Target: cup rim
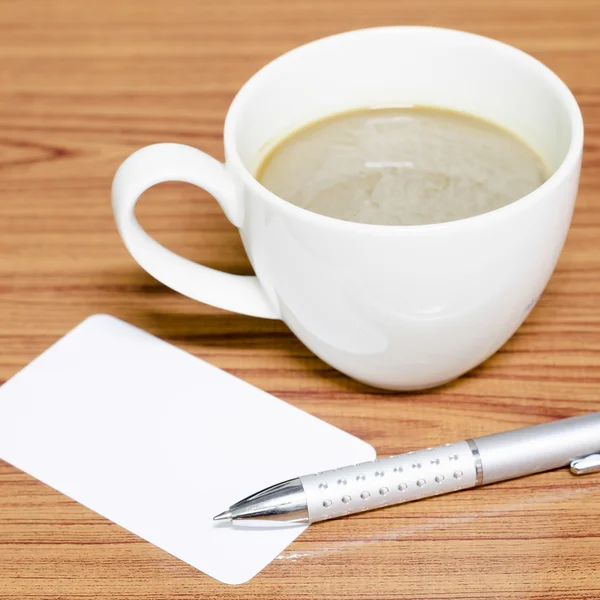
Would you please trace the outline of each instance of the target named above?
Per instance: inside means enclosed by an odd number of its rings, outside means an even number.
[[[579,160],[583,147],[584,127],[580,108],[572,92],[557,74],[533,56],[513,46],[492,38],[460,30],[427,26],[389,26],[352,30],[317,39],[294,48],[270,61],[255,73],[240,89],[232,101],[225,120],[224,131],[224,143],[226,160],[240,176],[244,184],[255,193],[263,197],[270,203],[287,212],[292,216],[310,223],[325,225],[359,233],[391,234],[396,233],[422,233],[455,228],[456,229],[482,225],[488,221],[502,217],[508,218],[513,214],[524,210],[542,201],[547,193],[557,188],[572,170]],[[430,34],[453,35],[470,38],[489,45],[514,58],[526,61],[535,68],[549,82],[567,110],[571,126],[571,138],[567,152],[560,165],[545,182],[528,194],[502,207],[474,216],[445,222],[413,225],[389,225],[354,222],[319,214],[286,201],[263,186],[246,167],[238,153],[235,137],[239,113],[248,96],[260,86],[273,66],[293,54],[317,46],[331,44],[342,38],[354,38],[378,35],[396,35],[402,32],[424,32]]]

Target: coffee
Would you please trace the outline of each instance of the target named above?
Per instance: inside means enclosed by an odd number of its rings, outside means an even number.
[[[365,109],[335,115],[310,124],[286,137],[271,150],[257,170],[256,177],[266,188],[288,202],[319,214],[354,222],[385,225],[417,225],[458,220],[488,212],[514,202],[540,186],[549,176],[548,170],[533,149],[507,130],[480,118],[451,110],[423,107]]]

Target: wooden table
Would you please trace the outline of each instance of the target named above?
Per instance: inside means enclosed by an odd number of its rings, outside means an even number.
[[[372,443],[382,455],[600,409],[600,3],[596,0],[411,0],[372,0],[136,1],[2,0],[0,9],[0,378],[3,382],[90,313],[107,312],[124,319]],[[136,148],[158,140],[191,143],[222,159],[222,123],[229,103],[242,83],[263,64],[296,45],[334,32],[383,24],[429,24],[469,30],[515,44],[545,62],[567,82],[580,102],[586,123],[586,146],[579,199],[568,242],[546,293],[517,335],[491,360],[453,384],[422,394],[381,393],[347,379],[310,354],[281,323],[226,313],[181,297],[147,276],[129,256],[116,232],[109,202],[110,179],[121,161]],[[0,461],[0,599],[58,599],[341,598],[465,599],[600,598],[600,476],[576,479],[564,470],[314,526],[250,583],[237,587],[224,586]],[[138,210],[143,225],[163,243],[190,258],[232,273],[251,272],[237,233],[211,198],[190,186],[169,183],[147,192]]]

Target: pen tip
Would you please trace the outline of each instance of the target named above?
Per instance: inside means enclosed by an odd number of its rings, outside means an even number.
[[[213,521],[220,521],[231,520],[231,512],[227,510],[213,517]]]

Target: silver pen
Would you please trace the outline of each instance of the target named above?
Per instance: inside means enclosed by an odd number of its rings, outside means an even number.
[[[277,526],[286,523],[311,523],[519,477],[570,465],[571,472],[576,475],[600,472],[600,412],[585,415],[410,452],[355,465],[303,476],[279,483],[256,493],[234,504],[227,510],[214,517],[214,521],[263,521]]]

